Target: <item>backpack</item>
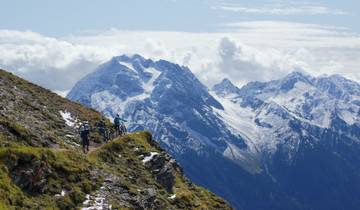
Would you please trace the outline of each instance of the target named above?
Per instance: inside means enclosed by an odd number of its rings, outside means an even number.
[[[86,123],[82,125],[80,129],[80,135],[83,137],[88,136],[90,132],[90,127],[88,123]]]
[[[88,123],[85,123],[84,125],[84,129],[85,131],[89,131],[90,129],[90,127]]]

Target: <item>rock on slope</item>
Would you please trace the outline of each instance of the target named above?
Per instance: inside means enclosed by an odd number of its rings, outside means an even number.
[[[65,99],[2,70],[0,70],[0,197],[0,209],[73,209],[81,207],[85,209],[118,209],[122,208],[135,209],[230,209],[226,202],[208,191],[193,184],[183,177],[181,167],[153,141],[150,133],[142,132],[131,134],[115,140],[110,143],[97,148],[87,155],[81,153],[76,127],[83,120],[89,120],[91,125],[103,117],[97,112]],[[92,140],[100,143],[99,137],[93,133]]]
[[[240,89],[226,79],[210,91],[199,82],[189,69],[163,60],[155,61],[136,55],[131,57],[125,56],[115,57],[78,82],[69,94],[69,98],[101,111],[110,118],[120,112],[130,122],[129,126],[131,130],[149,128],[160,142],[181,164],[190,178],[195,182],[205,186],[228,200],[238,209],[357,209],[360,201],[356,195],[360,193],[360,155],[360,122],[359,111],[360,85],[337,75],[316,78],[296,72],[286,76],[282,79],[268,82],[252,82]]]

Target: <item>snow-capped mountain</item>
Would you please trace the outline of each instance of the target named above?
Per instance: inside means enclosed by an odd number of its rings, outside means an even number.
[[[233,84],[231,82],[229,79],[225,78],[226,79],[223,79],[221,83],[214,85],[213,90],[216,94],[217,95],[224,97],[224,96],[228,96],[230,94],[239,94],[240,89]]]
[[[274,154],[278,149],[278,145],[288,145],[288,161],[292,160],[291,156],[296,154],[300,144],[307,136],[313,134],[308,129],[298,130],[293,127],[295,123],[314,129],[331,130],[338,132],[344,131],[347,136],[357,142],[360,140],[357,132],[360,125],[360,119],[359,115],[360,111],[359,101],[360,93],[360,85],[354,82],[337,75],[316,78],[297,72],[295,72],[280,80],[265,83],[255,82],[250,83],[239,90],[237,90],[227,82],[222,82],[223,86],[215,85],[213,90],[218,97],[214,97],[224,106],[223,110],[214,109],[221,117],[228,126],[232,128],[246,140],[248,140],[247,145],[252,144],[256,145],[257,151],[261,151],[262,154],[267,153]],[[339,127],[339,120],[345,126]],[[317,143],[315,142],[308,142],[311,144]]]
[[[206,88],[191,72],[188,68],[184,67],[162,60],[155,62],[151,60],[147,60],[138,55],[131,57],[124,56],[116,57],[99,67],[97,71],[89,75],[79,82],[68,95],[69,98],[101,111],[110,118],[119,113],[130,122],[129,126],[129,130],[138,130],[147,129],[152,131],[155,135],[156,139],[160,140],[165,146],[175,154],[183,154],[187,148],[198,152],[202,152],[204,147],[210,146],[215,149],[223,149],[227,147],[226,142],[231,140],[241,147],[243,144],[240,138],[227,131],[225,125],[212,110],[215,108],[221,110],[223,109],[222,105],[211,96]]]
[[[189,178],[227,199],[238,209],[356,209],[360,201],[355,195],[360,193],[360,85],[338,75],[330,76],[314,77],[298,72],[288,75],[282,79],[268,82],[251,82],[240,89],[225,79],[210,91],[193,75],[189,69],[163,60],[155,61],[135,55],[115,57],[78,82],[69,94],[69,98],[101,111],[110,118],[119,113],[130,122],[128,126],[130,130],[151,130],[156,138],[183,166]]]

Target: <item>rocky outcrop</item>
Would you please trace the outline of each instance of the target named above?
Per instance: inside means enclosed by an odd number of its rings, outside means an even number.
[[[122,208],[137,209],[163,209],[167,207],[159,201],[157,196],[158,191],[154,188],[137,189],[138,195],[131,192],[129,188],[122,184],[123,181],[121,177],[108,174],[103,174],[105,179],[101,187],[92,195],[86,195],[87,199],[83,202],[84,208],[88,210],[93,209],[112,209],[114,206],[115,210],[117,206],[121,206]],[[110,203],[116,199],[116,205]]]
[[[52,171],[46,162],[42,160],[35,160],[31,158],[27,159],[10,159],[6,164],[11,177],[16,185],[17,185],[22,189],[27,192],[33,194],[40,194],[46,192],[47,182],[47,178],[51,175]]]
[[[182,174],[182,170],[175,160],[171,158],[171,156],[165,153],[160,153],[162,154],[156,154],[152,159],[145,163],[145,165],[151,172],[154,176],[157,182],[163,186],[170,194],[175,183],[175,173],[177,172],[181,174]]]

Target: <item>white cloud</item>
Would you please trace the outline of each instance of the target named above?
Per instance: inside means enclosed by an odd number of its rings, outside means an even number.
[[[294,54],[289,54],[273,49],[260,50],[242,44],[228,38],[223,38],[221,41],[218,49],[220,58],[219,67],[227,76],[239,84],[243,84],[250,81],[264,81],[278,78],[295,70],[303,70],[307,68],[306,63],[297,58]]]
[[[95,66],[109,58],[115,54],[119,53],[119,51],[102,47],[88,46],[75,44],[58,39],[43,36],[34,32],[26,31],[22,32],[20,31],[0,30],[0,67],[11,70],[19,75],[31,80],[48,88],[62,90],[71,88],[73,84],[85,74],[93,70]]]
[[[251,6],[246,5],[232,4],[224,4],[210,7],[213,8],[211,9],[233,12],[251,14],[275,15],[283,16],[298,15],[346,15],[347,13],[339,9],[334,9],[321,5],[306,3],[289,2],[287,3],[275,3],[267,5],[256,6],[250,5]]]
[[[243,41],[252,45],[272,47],[276,46],[279,47],[285,47],[300,48],[304,47],[317,48],[360,48],[360,35],[352,33],[347,28],[321,25],[281,21],[244,21],[242,22],[228,23],[223,26],[230,31],[236,31],[234,34],[243,38]]]
[[[27,31],[20,31],[0,30],[0,66],[28,79],[53,90],[62,91],[70,89],[75,82],[88,73],[94,70],[96,66],[116,55],[137,53],[153,59],[165,59],[187,66],[206,84],[210,86],[225,77],[230,77],[236,84],[242,84],[254,80],[267,80],[279,78],[295,69],[302,69],[312,74],[339,73],[360,81],[360,63],[358,59],[360,55],[360,35],[350,33],[348,29],[319,25],[287,22],[265,21],[256,21],[254,22],[246,22],[230,23],[225,26],[230,32],[218,33],[197,33],[156,31],[125,31],[113,29],[103,32],[85,35],[73,35],[61,38],[53,38]]]

